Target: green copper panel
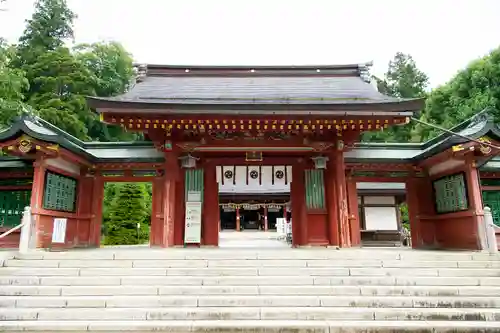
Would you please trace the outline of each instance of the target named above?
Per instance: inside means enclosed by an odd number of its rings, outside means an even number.
[[[191,192],[200,192],[201,200],[203,202],[204,179],[203,169],[186,169],[185,172],[185,196],[187,201],[188,199],[188,193]]]
[[[436,209],[437,213],[448,213],[466,210],[468,207],[468,202],[465,181],[465,177],[463,173],[460,173],[452,175],[446,176],[435,181],[433,183],[435,198]]]
[[[325,209],[325,198],[324,177],[324,173],[322,169],[306,169],[305,172],[306,205],[307,209]]]
[[[0,192],[0,227],[6,227],[10,228],[21,224],[22,214],[25,207],[30,205],[31,194],[31,190],[4,190]]]
[[[76,212],[77,181],[75,179],[51,172],[47,172],[45,182],[43,201],[43,208],[49,210],[71,212]]]
[[[491,208],[494,224],[500,227],[500,191],[484,191],[482,192],[483,202],[484,206],[487,206]]]

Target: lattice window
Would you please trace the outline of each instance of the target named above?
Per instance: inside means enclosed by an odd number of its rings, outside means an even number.
[[[306,169],[305,172],[306,202],[307,209],[325,209],[325,197],[324,178],[324,174],[322,169]]]
[[[0,193],[0,227],[8,227],[10,228],[16,226],[21,223],[22,216],[24,208],[30,205],[31,194],[31,190],[2,190]]]
[[[59,211],[74,212],[76,209],[76,204],[77,182],[75,179],[51,172],[47,172],[46,176],[44,193],[43,204],[44,209]]]
[[[436,209],[437,213],[447,213],[461,211],[468,209],[468,203],[465,179],[465,175],[462,173],[446,176],[435,181],[433,183],[435,198]]]
[[[191,192],[198,192],[200,195],[200,200],[203,201],[204,184],[204,180],[203,169],[185,169],[185,196],[186,200],[191,199],[187,196]]]
[[[494,224],[500,227],[500,191],[484,191],[482,192],[483,202],[484,206],[486,206],[490,207],[493,219]]]

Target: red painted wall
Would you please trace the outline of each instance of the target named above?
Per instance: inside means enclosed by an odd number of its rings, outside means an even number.
[[[328,215],[324,212],[307,212],[307,228],[308,244],[313,245],[323,245],[325,246],[329,244],[328,237]]]

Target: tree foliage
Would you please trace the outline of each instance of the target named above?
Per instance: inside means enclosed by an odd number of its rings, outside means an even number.
[[[142,183],[125,183],[123,184],[116,184],[114,187],[115,194],[109,207],[108,219],[105,228],[105,244],[110,245],[125,245],[143,243],[147,241],[149,236],[149,227],[150,221],[146,220],[149,214],[145,199],[147,197],[146,186]],[[137,229],[137,223],[140,223],[140,230]]]
[[[379,92],[389,96],[400,98],[421,98],[426,96],[426,91],[429,81],[428,76],[418,68],[415,61],[410,55],[398,52],[393,59],[389,62],[388,69],[383,79],[374,77]],[[370,132],[363,134],[362,141],[381,142],[407,142],[412,140],[414,125],[415,124],[411,123],[403,126],[394,126],[381,132]]]
[[[23,70],[13,67],[12,64],[12,60],[15,56],[15,47],[8,45],[0,38],[0,128],[6,126],[16,116],[28,109],[24,102],[24,91],[30,86]]]
[[[467,119],[476,113],[486,108],[490,108],[497,118],[499,118],[500,102],[500,48],[496,48],[487,55],[470,63],[466,68],[458,72],[448,83],[433,90],[430,94],[426,101],[426,106],[422,114],[421,119],[429,123],[438,125],[442,127],[449,128]],[[417,125],[415,131],[416,137],[420,140],[426,140],[439,134],[439,131],[431,127],[423,125]]]

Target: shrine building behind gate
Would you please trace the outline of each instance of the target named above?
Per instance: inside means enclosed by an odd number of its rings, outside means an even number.
[[[41,119],[26,114],[0,134],[0,147],[10,157],[2,157],[0,164],[0,217],[5,231],[18,222],[21,208],[29,203],[36,223],[37,247],[92,247],[100,245],[104,182],[151,182],[153,189],[150,246],[183,246],[188,238],[198,246],[218,246],[220,229],[274,229],[277,216],[292,220],[293,246],[361,246],[362,234],[372,237],[376,231],[401,232],[398,203],[407,200],[412,242],[414,248],[482,249],[478,230],[483,220],[483,197],[494,209],[496,220],[499,207],[497,178],[500,165],[494,158],[500,132],[486,111],[452,129],[464,136],[456,136],[445,133],[428,142],[417,144],[385,144],[357,143],[361,133],[407,124],[412,116],[424,106],[422,99],[399,99],[383,95],[370,83],[366,65],[276,67],[140,66],[137,83],[125,94],[110,98],[89,97],[88,102],[101,116],[102,121],[144,134],[145,142],[82,142]],[[200,230],[186,236],[186,206],[201,209]],[[52,244],[54,218],[68,219],[64,244]],[[14,233],[4,245],[17,242]]]

